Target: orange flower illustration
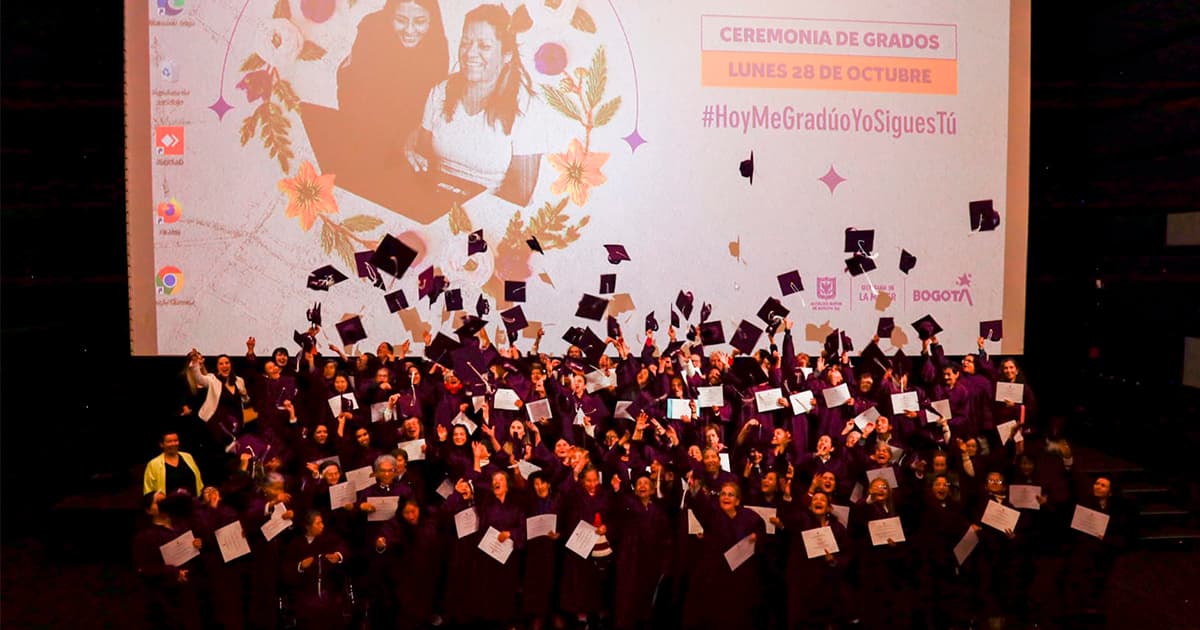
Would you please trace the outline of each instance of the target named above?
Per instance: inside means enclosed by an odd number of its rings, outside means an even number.
[[[338,214],[337,203],[333,195],[335,174],[318,175],[310,162],[304,161],[300,166],[297,177],[281,179],[278,183],[279,190],[287,194],[290,200],[285,212],[288,218],[299,217],[302,229],[307,232],[313,227],[320,214]]]
[[[552,166],[562,174],[550,187],[552,194],[558,195],[568,192],[572,203],[581,207],[587,202],[590,188],[605,183],[608,179],[599,171],[609,158],[609,153],[588,152],[578,139],[572,139],[566,154],[551,154],[547,157]]]

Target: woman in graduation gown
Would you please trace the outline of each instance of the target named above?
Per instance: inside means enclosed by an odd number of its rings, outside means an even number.
[[[443,549],[437,530],[435,517],[415,501],[410,500],[402,506],[401,520],[389,521],[388,527],[396,529],[395,543],[399,548],[398,569],[396,573],[396,582],[398,609],[397,630],[414,630],[425,627],[433,616],[438,587],[443,570]]]
[[[560,532],[553,531],[549,535],[527,540],[522,589],[522,613],[529,621],[533,630],[540,630],[545,627],[548,620],[556,608],[560,557]],[[552,485],[545,473],[540,471],[532,474],[528,482],[534,491],[527,496],[526,518],[550,514],[558,515],[559,501],[557,495],[552,492]]]
[[[643,471],[635,476],[634,491],[632,497],[622,483],[613,482],[619,508],[615,514],[613,544],[617,551],[614,607],[616,628],[623,630],[653,627],[653,600],[669,555],[671,527],[666,512],[654,500],[654,490],[649,474]]]
[[[845,525],[838,521],[832,510],[832,498],[825,491],[817,490],[809,496],[792,498],[789,492],[782,512],[784,525],[791,534],[791,543],[787,557],[786,582],[787,629],[794,630],[805,628],[825,628],[842,622],[847,618],[848,590],[846,575],[853,554],[853,546]],[[818,527],[830,527],[839,550],[826,553],[809,559],[801,533]]]
[[[853,506],[850,518],[857,541],[859,565],[859,582],[864,596],[870,599],[872,605],[863,609],[863,617],[869,627],[908,627],[911,623],[912,588],[915,584],[913,569],[912,542],[888,540],[886,544],[874,545],[869,530],[870,521],[901,517],[900,502],[886,479],[879,477],[870,482],[865,500]],[[915,530],[902,517],[901,525],[905,532],[906,540]]]
[[[973,554],[978,567],[980,612],[993,623],[998,623],[1007,615],[1023,585],[1019,581],[1019,576],[1026,573],[1022,565],[1031,561],[1028,530],[1031,523],[1028,518],[1019,518],[1015,530],[1002,532],[990,526],[982,524],[982,517],[989,502],[995,502],[1015,510],[1008,497],[1008,484],[1003,472],[993,471],[986,474],[984,493],[977,501],[970,513],[979,538],[979,543]]]
[[[1126,548],[1133,533],[1133,515],[1131,507],[1114,494],[1111,478],[1106,476],[1098,476],[1091,485],[1090,490],[1078,499],[1078,505],[1107,515],[1110,520],[1101,538],[1073,529],[1069,529],[1067,543],[1067,560],[1063,587],[1064,605],[1068,614],[1092,613],[1103,608],[1102,599],[1107,581],[1112,572],[1117,558]]]
[[[503,565],[480,549],[475,550],[475,570],[471,580],[478,586],[471,603],[475,612],[474,617],[489,627],[507,626],[517,619],[517,601],[520,584],[520,570],[526,532],[524,511],[521,500],[509,486],[509,477],[507,473],[498,471],[491,474],[490,485],[480,490],[476,504],[480,536],[486,535],[490,528],[498,531],[497,538],[501,543],[510,540],[514,543],[514,550]]]
[[[961,566],[955,555],[955,547],[971,527],[961,503],[952,496],[952,488],[946,474],[935,475],[926,496],[914,542],[920,559],[920,594],[916,601],[928,628],[966,628],[970,620],[970,570],[973,563],[969,555]]]
[[[564,552],[562,574],[560,601],[563,610],[582,622],[590,616],[602,616],[607,614],[607,582],[610,577],[611,548],[606,551],[594,549],[588,558],[583,558],[571,551]],[[564,534],[569,536],[582,521],[593,525],[607,537],[607,524],[612,521],[611,490],[601,484],[598,470],[592,467],[585,467],[585,462],[581,459],[576,464],[575,475],[568,476],[561,488],[562,500],[558,523]]]
[[[440,512],[441,527],[445,551],[445,583],[443,591],[441,608],[447,621],[453,624],[465,624],[474,622],[472,600],[478,589],[475,578],[477,546],[481,536],[479,529],[459,537],[455,518],[460,512],[476,510],[476,494],[470,483],[464,478],[460,478],[455,484],[455,492],[448,497]]]
[[[721,629],[752,626],[760,602],[762,590],[759,582],[761,549],[765,534],[765,524],[757,514],[741,506],[739,485],[735,482],[722,484],[715,501],[702,493],[699,479],[694,476],[689,483],[688,502],[704,530],[703,544],[684,604],[683,627],[691,629]],[[725,556],[726,551],[750,536],[755,548],[755,554],[735,570],[731,570]]]
[[[147,601],[147,615],[150,627],[159,628],[198,630],[201,626],[198,612],[197,589],[191,572],[200,564],[195,558],[179,568],[166,565],[160,551],[161,546],[174,540],[187,531],[187,527],[173,522],[183,510],[173,509],[173,505],[188,501],[185,497],[164,498],[165,509],[160,505],[159,494],[149,493],[143,496],[142,506],[148,520],[133,540],[134,565],[145,589]],[[199,548],[200,538],[195,541]]]
[[[266,478],[257,495],[249,501],[242,515],[243,527],[251,548],[250,556],[253,562],[249,595],[251,627],[261,629],[274,628],[278,621],[280,586],[281,577],[280,559],[283,555],[291,532],[280,534],[268,541],[260,529],[270,519],[277,505],[283,504],[286,509],[282,516],[286,520],[292,521],[297,512],[292,504],[293,499],[285,490],[285,482],[281,475],[273,474]]]
[[[340,538],[325,529],[323,518],[318,511],[306,513],[304,521],[305,531],[292,540],[284,555],[281,569],[298,627],[303,630],[329,630],[345,627],[348,604],[345,591],[346,579],[344,570],[347,552]]]
[[[252,553],[225,563],[215,536],[217,530],[241,520],[237,510],[223,502],[220,492],[216,487],[204,487],[199,503],[194,509],[195,535],[204,540],[201,558],[209,586],[212,609],[211,613],[213,620],[225,629],[236,630],[243,628],[249,610],[247,598],[248,582],[259,559]],[[249,540],[254,533],[243,526],[244,536]]]

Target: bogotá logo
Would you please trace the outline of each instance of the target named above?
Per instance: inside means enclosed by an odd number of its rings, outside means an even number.
[[[972,275],[968,272],[957,277],[954,288],[944,289],[914,289],[912,293],[912,302],[945,302],[960,303],[965,302],[974,307],[971,293]]]
[[[173,266],[165,266],[159,270],[156,276],[155,282],[157,293],[161,295],[173,295],[180,292],[183,284],[183,275],[181,270]]]

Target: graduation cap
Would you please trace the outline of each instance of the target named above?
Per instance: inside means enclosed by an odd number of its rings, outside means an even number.
[[[531,250],[544,255],[544,251],[538,239],[534,236],[530,236],[526,241],[527,245]]]
[[[347,279],[347,276],[331,265],[326,265],[311,272],[308,277],[307,282],[307,287],[312,290],[327,291],[333,286]]]
[[[575,315],[579,317],[595,321],[600,321],[603,317],[610,300],[588,294],[584,294],[580,300]]]
[[[712,310],[712,305],[707,303],[703,303],[701,308],[700,315],[700,322],[703,323],[711,316]]]
[[[390,313],[395,313],[410,306],[406,296],[402,290],[397,290],[384,296],[388,308]]]
[[[881,338],[890,338],[895,327],[894,317],[881,317],[878,322],[876,335]]]
[[[616,318],[612,316],[606,317],[607,335],[608,337],[614,339],[619,339],[621,336],[621,331],[620,326]]]
[[[932,337],[943,330],[943,329],[930,314],[925,316],[916,321],[911,324],[913,328],[917,331],[919,338],[923,341]]]
[[[441,275],[435,275],[433,279],[429,294],[430,300],[430,304],[432,305],[447,287],[447,281],[445,277]],[[459,301],[459,309],[462,308],[460,296]]]
[[[660,329],[657,321],[654,316],[654,312],[652,311],[645,317],[645,329],[649,331],[656,332]]]
[[[742,320],[729,343],[735,348],[746,354],[750,354],[763,334],[763,330],[746,320]]]
[[[487,241],[485,240],[483,230],[481,229],[468,234],[467,255],[469,256],[478,253],[486,252],[488,249]]]
[[[862,362],[859,367],[865,369],[869,372],[878,380],[882,378],[887,369],[891,368],[891,362],[877,345],[879,344],[871,343],[861,353]]]
[[[355,258],[357,277],[362,278],[377,278],[378,275],[370,263],[370,259],[374,256],[375,252],[371,249],[366,251],[358,252],[354,254]]]
[[[911,374],[912,370],[912,360],[904,353],[902,349],[898,349],[894,355],[891,362],[894,374],[898,377],[907,374]]]
[[[874,260],[866,256],[856,254],[845,261],[846,267],[853,277],[876,269],[876,264]]]
[[[460,340],[474,336],[487,325],[487,321],[478,317],[468,315],[463,318],[462,324],[454,331],[460,338]]]
[[[670,320],[671,326],[676,328],[680,327],[681,323],[678,315],[674,309],[669,309],[670,313]]]
[[[514,338],[516,334],[528,327],[528,322],[521,306],[517,305],[500,313],[505,329],[510,339]]]
[[[787,296],[804,290],[801,277],[798,270],[793,270],[779,275],[777,278],[782,295]]]
[[[294,342],[302,348],[302,352],[306,352],[313,346],[315,342],[312,336],[306,333],[302,333],[298,331],[294,331],[294,337],[293,335]]]
[[[764,321],[773,332],[787,315],[791,312],[785,307],[775,297],[769,297],[763,304],[757,312],[757,316],[760,320]]]
[[[618,244],[605,244],[604,246],[607,251],[608,257],[608,262],[615,265],[620,263],[622,261],[632,261],[624,245]]]
[[[589,327],[580,327],[577,339],[572,345],[579,347],[590,365],[596,365],[603,354],[607,345],[605,341],[597,336]]]
[[[434,268],[430,266],[418,274],[418,300],[430,295],[434,287]]]
[[[306,310],[306,320],[318,327],[322,326],[321,303],[317,302],[312,308]]]
[[[335,326],[340,337],[344,345],[352,345],[366,338],[366,334],[359,316],[355,316],[338,322]]]
[[[662,352],[662,356],[670,356],[678,352],[683,346],[683,342],[677,340],[669,342]]]
[[[425,356],[433,362],[443,365],[445,367],[452,367],[453,363],[450,360],[450,354],[463,346],[460,342],[440,332],[425,348]]]
[[[379,271],[385,272],[397,278],[402,276],[417,257],[417,252],[390,234],[386,234],[382,239],[368,262]]]
[[[599,294],[610,294],[615,292],[616,284],[616,274],[602,274],[600,277],[600,283]]]
[[[689,319],[693,310],[694,297],[692,292],[686,292],[681,290],[678,294],[675,304],[684,319]]]
[[[734,357],[731,369],[736,376],[743,387],[748,388],[769,381],[768,377],[763,371],[757,357],[744,355]]]
[[[754,165],[754,155],[752,150],[749,159],[740,161],[739,166],[739,172],[741,176],[748,179],[750,184],[753,185]]]
[[[823,345],[826,356],[831,358],[839,355],[838,349],[840,342],[840,330],[836,329],[828,335],[826,337]]]
[[[480,294],[475,307],[476,313],[479,317],[483,317],[490,313],[490,304],[483,294]]]
[[[464,306],[463,298],[461,293],[461,289],[457,289],[446,290],[444,300],[445,308],[450,311],[458,311],[463,310]]]
[[[979,336],[989,341],[1001,341],[1003,331],[1002,320],[990,320],[981,322],[979,326],[980,329]]]
[[[993,200],[989,199],[969,202],[969,212],[971,227],[971,231],[991,231],[1000,225],[1000,217],[999,212],[994,209]]]
[[[840,332],[840,339],[842,350],[845,352],[851,352],[854,350],[851,338],[843,331]]]
[[[849,253],[853,253],[865,256],[870,254],[873,250],[874,238],[874,230],[861,230],[853,228],[846,228],[845,235],[844,252]]]
[[[525,302],[526,290],[526,283],[523,281],[505,281],[504,288],[505,300],[514,303],[521,303]]]
[[[583,333],[583,327],[571,326],[563,334],[562,339],[571,345],[578,346]]]
[[[719,321],[703,322],[699,327],[699,335],[702,344],[707,346],[719,344],[725,342],[725,335],[722,322]]]
[[[902,250],[899,263],[899,268],[903,273],[908,274],[915,266],[917,262],[917,258],[906,250]]]

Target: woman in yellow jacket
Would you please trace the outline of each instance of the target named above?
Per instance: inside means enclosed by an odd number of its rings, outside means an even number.
[[[163,432],[159,443],[163,453],[148,462],[144,473],[143,494],[157,493],[170,494],[180,490],[196,497],[200,496],[203,486],[199,468],[191,455],[179,450],[180,442],[178,434],[173,431]]]

